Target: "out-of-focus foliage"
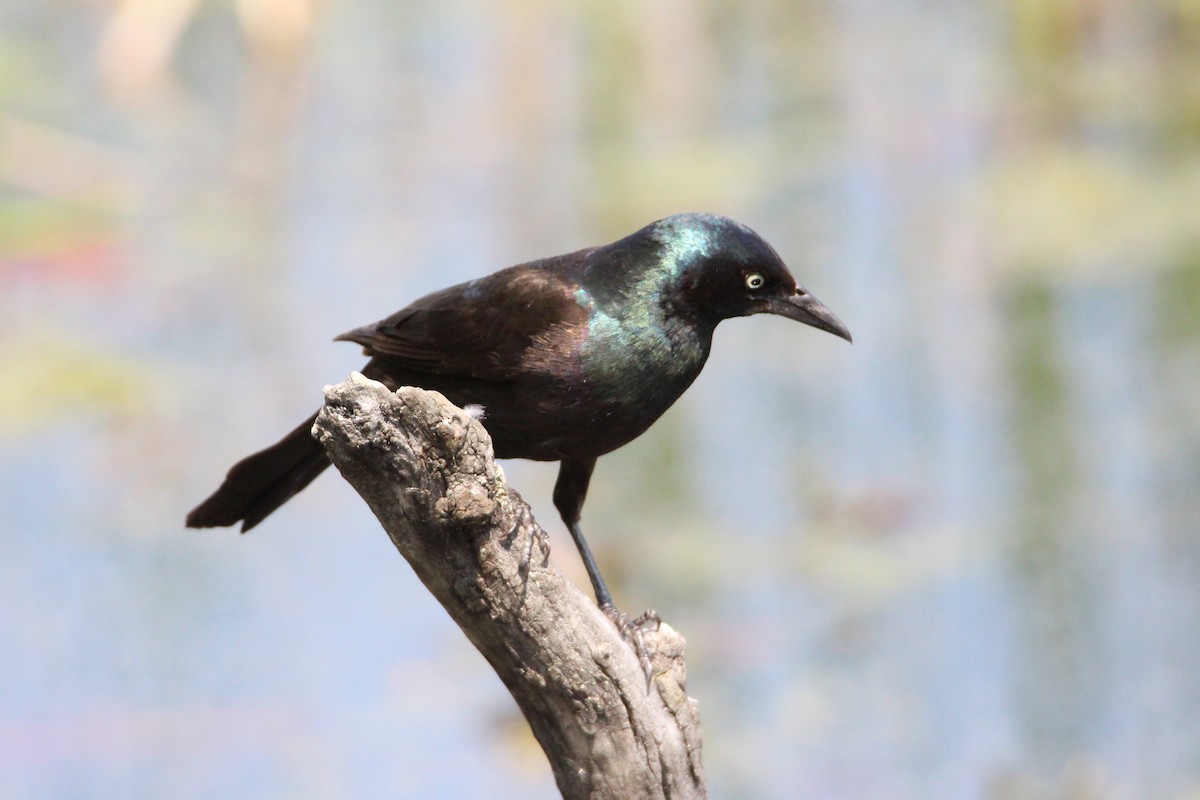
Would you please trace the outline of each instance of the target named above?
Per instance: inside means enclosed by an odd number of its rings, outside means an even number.
[[[651,604],[690,639],[691,692],[704,704],[707,772],[714,797],[1190,798],[1200,786],[1200,329],[1200,4],[1193,0],[960,3],[905,0],[577,2],[436,0],[10,0],[0,7],[0,655],[0,793],[3,797],[554,796],[550,778],[507,696],[395,557],[356,497],[328,476],[249,536],[182,531],[182,517],[233,461],[295,425],[360,360],[327,339],[441,286],[523,260],[609,240],[677,210],[724,212],[754,226],[856,333],[853,349],[779,320],[732,321],[718,330],[711,365],[678,407],[637,443],[601,460],[588,504],[590,538],[627,611]],[[550,506],[553,469],[515,462],[504,468],[555,534],[554,556],[584,581]]]

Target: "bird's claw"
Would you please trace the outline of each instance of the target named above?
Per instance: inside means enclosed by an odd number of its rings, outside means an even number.
[[[526,537],[526,542],[518,568],[518,573],[522,581],[521,598],[521,603],[523,606],[528,590],[528,582],[532,571],[535,546],[540,546],[543,553],[542,566],[545,566],[549,558],[549,547],[545,532],[530,519],[531,524]],[[521,527],[522,521],[520,515],[514,514],[512,524],[503,537],[508,543],[514,541]]]
[[[653,679],[652,654],[645,637],[645,632],[650,629],[657,631],[662,621],[654,609],[648,609],[635,619],[619,610],[614,604],[608,603],[600,606],[602,611],[613,623],[622,637],[628,641],[633,648],[646,679],[646,687],[649,692]]]

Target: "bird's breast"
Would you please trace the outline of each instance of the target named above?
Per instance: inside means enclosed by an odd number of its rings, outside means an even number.
[[[710,337],[677,321],[651,317],[647,318],[621,319],[597,313],[590,321],[587,338],[581,344],[579,354],[581,370],[593,401],[617,414],[640,420],[647,419],[646,426],[663,413],[698,376],[708,356]]]
[[[516,388],[520,397],[485,408],[484,424],[492,434],[498,455],[553,460],[573,456],[595,457],[624,445],[641,434],[672,405],[700,373],[709,352],[711,334],[649,307],[625,307],[609,314],[584,299],[579,304],[589,312],[586,322],[553,326],[531,343],[521,367],[529,378]]]

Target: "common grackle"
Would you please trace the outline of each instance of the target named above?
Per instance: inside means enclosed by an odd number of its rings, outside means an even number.
[[[361,372],[391,388],[412,385],[439,391],[458,406],[479,405],[497,457],[561,461],[553,499],[580,552],[601,608],[612,609],[612,600],[582,533],[580,515],[596,459],[635,439],[660,417],[698,376],[708,356],[714,327],[724,319],[760,313],[781,315],[851,340],[850,333],[835,315],[797,283],[773,249],[750,229],[722,216],[692,213],[663,218],[614,243],[519,265],[426,296],[387,318],[336,338],[361,344],[370,359]],[[187,515],[188,527],[230,526],[240,521],[244,532],[252,528],[309,483],[330,464],[321,445],[311,435],[315,414],[277,443],[236,463],[216,492]]]

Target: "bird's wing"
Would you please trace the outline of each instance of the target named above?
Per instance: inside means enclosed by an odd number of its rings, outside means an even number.
[[[362,344],[367,355],[393,360],[410,369],[433,374],[499,381],[512,380],[550,355],[540,351],[559,348],[563,343],[551,341],[553,332],[570,336],[571,329],[586,324],[587,312],[575,299],[576,283],[543,261],[514,267],[428,295],[383,321],[342,334],[337,339]]]

